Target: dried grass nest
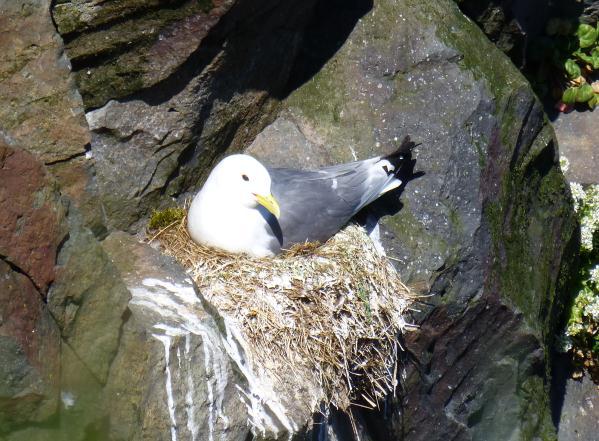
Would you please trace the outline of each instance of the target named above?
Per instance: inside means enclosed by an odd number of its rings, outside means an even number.
[[[164,253],[172,256],[186,268],[205,298],[223,315],[236,322],[252,350],[252,362],[280,379],[281,371],[297,374],[312,372],[330,403],[345,411],[353,404],[374,408],[386,396],[396,388],[399,348],[398,335],[409,327],[402,316],[415,297],[402,282],[387,258],[379,253],[363,228],[350,224],[323,245],[309,244],[295,247],[273,258],[255,258],[225,252],[197,244],[189,237],[184,216],[152,235],[151,240],[159,240]]]

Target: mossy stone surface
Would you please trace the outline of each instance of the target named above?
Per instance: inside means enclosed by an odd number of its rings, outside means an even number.
[[[398,204],[390,195],[374,212],[398,211],[382,220],[382,242],[406,281],[428,285],[431,296],[415,318],[422,329],[405,337],[416,364],[407,365],[402,428],[381,419],[368,430],[411,440],[450,439],[500,440],[512,439],[551,439],[556,435],[548,414],[549,346],[561,303],[559,275],[575,228],[567,190],[557,166],[557,149],[552,132],[533,93],[515,68],[449,0],[410,0],[351,3],[339,1],[317,7],[299,46],[312,2],[266,2],[114,1],[59,1],[54,4],[54,17],[64,40],[83,97],[93,138],[88,150],[108,227],[135,230],[153,210],[196,188],[209,167],[224,151],[239,151],[278,115],[276,127],[294,136],[294,165],[348,161],[391,152],[407,134],[421,144],[414,154],[416,170],[425,174],[406,184]],[[186,347],[184,339],[173,338],[169,352],[147,332],[144,316],[128,317],[124,277],[137,275],[137,264],[154,260],[131,261],[132,250],[143,249],[128,236],[111,236],[102,246],[71,216],[71,234],[60,254],[61,275],[53,285],[48,304],[72,353],[63,352],[67,374],[86,366],[85,376],[68,375],[67,388],[107,395],[95,418],[82,420],[76,431],[122,438],[169,436],[170,424],[164,378],[151,370]],[[30,47],[3,71],[8,79],[27,71],[28,62],[41,56],[40,48]],[[272,160],[285,153],[286,136],[272,137],[261,152]],[[121,392],[112,429],[105,425],[111,396]],[[54,93],[39,96],[41,109],[54,109],[62,103]],[[9,116],[17,128],[36,118],[14,111]],[[246,413],[239,413],[235,430],[239,437],[247,436]],[[83,399],[67,420],[94,403]],[[29,2],[22,16],[34,17],[36,9]],[[74,142],[73,154],[83,156],[87,149]],[[225,407],[238,405],[233,388]],[[198,357],[198,376],[208,373]],[[183,420],[176,420],[181,431],[189,430]],[[198,387],[198,403],[208,393]],[[191,342],[200,354],[200,338]],[[322,155],[322,161],[307,156]]]
[[[100,26],[110,22],[116,19],[122,19],[133,14],[154,9],[162,5],[168,7],[182,2],[179,0],[125,0],[101,2],[101,3],[89,0],[58,0],[54,6],[53,16],[58,30],[61,34],[69,34],[75,32],[81,33],[88,29]]]
[[[214,26],[231,5],[232,1],[219,2],[220,8],[214,13],[210,13],[215,5],[210,1],[181,0],[175,1],[156,0],[148,2],[129,0],[121,2],[108,2],[100,4],[84,1],[76,1],[56,4],[53,9],[53,17],[61,34],[67,40],[66,52],[74,67],[76,80],[86,108],[94,108],[102,106],[109,100],[128,96],[144,88],[148,88],[165,79],[180,67],[198,47],[210,28]]]
[[[2,137],[12,144],[18,144],[36,156],[45,163],[67,160],[71,157],[84,154],[85,146],[89,142],[90,136],[86,126],[82,103],[69,70],[69,65],[63,57],[63,43],[56,33],[50,14],[50,0],[30,0],[15,2],[9,0],[0,2],[1,13],[0,20],[0,27],[3,31],[3,37],[0,41],[0,51],[3,55],[0,61],[0,125],[2,132]]]

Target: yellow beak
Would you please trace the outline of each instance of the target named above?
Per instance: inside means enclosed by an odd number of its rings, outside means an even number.
[[[278,203],[274,197],[270,194],[266,196],[261,195],[257,193],[255,196],[258,203],[264,207],[278,219],[280,216],[280,208]]]

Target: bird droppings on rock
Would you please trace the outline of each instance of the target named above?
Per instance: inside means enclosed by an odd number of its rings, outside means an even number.
[[[321,246],[312,243],[294,247],[274,258],[258,258],[224,252],[195,243],[189,238],[184,218],[151,235],[150,241],[159,241],[164,253],[172,256],[187,269],[203,296],[228,320],[235,322],[252,353],[247,355],[254,371],[270,376],[275,385],[288,383],[290,378],[315,378],[321,394],[313,399],[314,410],[323,401],[345,411],[353,404],[374,408],[397,387],[399,334],[411,328],[402,316],[415,296],[403,283],[386,257],[380,254],[364,230],[351,224]]]

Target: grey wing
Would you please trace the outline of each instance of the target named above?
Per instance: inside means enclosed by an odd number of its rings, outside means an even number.
[[[324,242],[338,231],[365,205],[371,202],[379,196],[383,188],[393,179],[375,165],[379,158],[374,158],[369,160],[343,164],[314,171],[283,169],[268,169],[272,180],[271,191],[279,203],[281,210],[279,221],[283,238],[283,247],[285,248],[294,243],[302,243],[306,241],[315,241]]]

